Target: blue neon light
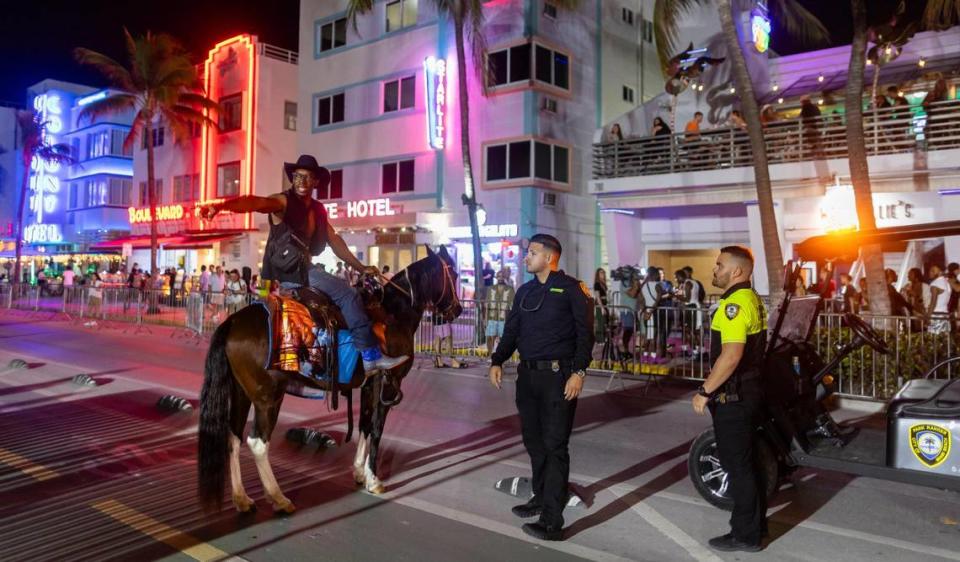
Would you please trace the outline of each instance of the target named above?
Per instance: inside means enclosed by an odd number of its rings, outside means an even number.
[[[84,106],[99,100],[105,99],[108,95],[108,90],[103,90],[77,100],[77,106]]]

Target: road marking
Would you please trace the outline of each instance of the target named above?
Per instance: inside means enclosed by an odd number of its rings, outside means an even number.
[[[519,526],[505,524],[499,521],[448,507],[418,498],[409,496],[399,497],[393,497],[388,493],[382,497],[386,500],[434,515],[524,541],[542,548],[554,550],[582,557],[588,560],[618,562],[632,560],[624,557],[567,541],[556,543],[536,540],[523,533]]]
[[[20,455],[6,449],[0,448],[0,463],[5,464],[16,469],[38,481],[43,481],[52,479],[58,476],[56,472],[42,465],[35,463]]]
[[[646,503],[642,501],[631,506],[631,510],[635,512],[649,524],[683,548],[691,557],[701,562],[722,562],[722,560],[693,538]],[[620,500],[625,494],[611,486],[610,491]]]
[[[104,500],[90,504],[95,509],[123,524],[173,548],[198,561],[203,562],[228,559],[231,555],[215,547],[154,519],[115,500]],[[232,560],[243,560],[233,556]]]

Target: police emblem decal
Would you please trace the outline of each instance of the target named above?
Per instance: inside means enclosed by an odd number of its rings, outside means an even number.
[[[950,456],[951,442],[951,433],[947,429],[937,425],[929,424],[920,424],[909,427],[910,446],[913,453],[926,467],[933,468],[944,462]]]
[[[727,304],[725,307],[725,314],[728,319],[732,320],[738,315],[740,308],[737,304]]]

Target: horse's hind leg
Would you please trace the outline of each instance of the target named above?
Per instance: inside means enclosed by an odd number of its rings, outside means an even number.
[[[254,404],[255,413],[253,430],[247,440],[248,445],[254,456],[257,467],[265,492],[273,504],[275,511],[280,512],[291,513],[295,512],[295,506],[282,492],[273,472],[268,458],[269,440],[276,423],[284,393],[284,384],[278,384],[273,396]]]
[[[237,510],[242,513],[255,511],[256,507],[254,501],[246,494],[242,480],[242,473],[240,467],[240,452],[244,428],[246,423],[251,403],[239,385],[234,385],[234,389],[231,402],[232,408],[231,414],[230,455],[230,471],[232,495],[232,500]]]

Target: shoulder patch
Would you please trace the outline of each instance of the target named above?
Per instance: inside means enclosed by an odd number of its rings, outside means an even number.
[[[579,286],[581,290],[589,300],[593,298],[591,293],[589,289],[583,281],[579,281]]]
[[[725,305],[725,314],[728,319],[732,320],[738,316],[740,310],[740,306],[736,304],[731,303]]]

